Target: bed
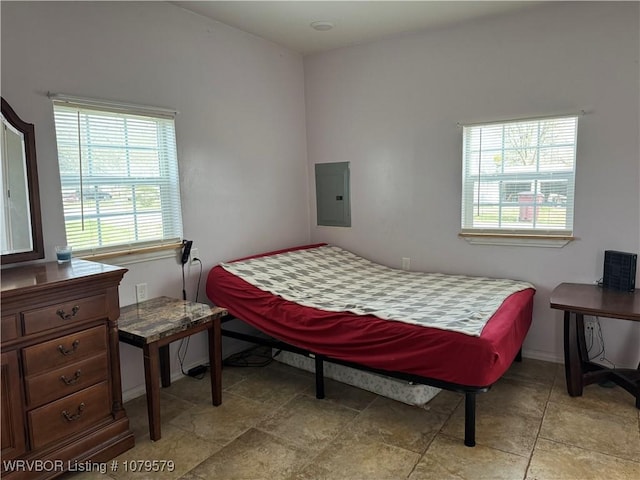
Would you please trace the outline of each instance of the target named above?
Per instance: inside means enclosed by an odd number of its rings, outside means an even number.
[[[227,309],[231,315],[269,335],[271,339],[223,330],[225,335],[311,356],[315,364],[317,398],[324,398],[323,367],[325,362],[340,364],[412,382],[460,392],[465,395],[465,446],[475,446],[475,401],[477,393],[486,392],[520,355],[522,344],[531,324],[534,287],[528,283],[509,280],[401,271],[374,263],[333,245],[313,244],[260,254],[217,265],[208,274],[206,292],[212,302]]]

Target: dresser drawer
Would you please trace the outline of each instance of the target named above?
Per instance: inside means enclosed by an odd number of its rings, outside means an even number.
[[[89,428],[94,424],[110,415],[111,407],[108,384],[107,382],[102,382],[39,408],[28,413],[29,430],[32,448],[39,448],[76,433]]]
[[[68,395],[100,382],[107,380],[108,372],[108,363],[106,351],[99,355],[88,358],[43,374],[26,377],[25,382],[27,404],[32,407],[36,407],[45,403]]]
[[[26,335],[51,329],[67,326],[71,323],[104,317],[107,310],[105,295],[97,295],[58,304],[51,305],[43,308],[26,311],[22,313],[24,333]]]
[[[19,328],[16,314],[12,315],[5,315],[1,317],[0,324],[0,338],[4,341],[10,340],[19,337]]]
[[[107,351],[107,335],[105,326],[97,326],[23,349],[23,357],[25,373],[28,376],[47,371],[53,368],[71,365],[78,361]]]

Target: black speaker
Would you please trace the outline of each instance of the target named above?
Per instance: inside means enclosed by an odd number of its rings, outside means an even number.
[[[637,254],[628,253],[618,251],[608,250],[604,252],[604,269],[602,286],[609,289],[627,292],[634,291],[635,285]]]

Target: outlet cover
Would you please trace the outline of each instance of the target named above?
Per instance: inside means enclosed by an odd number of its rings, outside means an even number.
[[[143,302],[143,301],[147,300],[147,284],[145,283],[139,283],[141,284],[136,284],[135,288],[136,290],[136,297],[137,303]]]

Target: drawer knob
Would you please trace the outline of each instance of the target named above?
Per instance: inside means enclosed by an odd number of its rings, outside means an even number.
[[[72,309],[71,313],[66,313],[63,309],[59,309],[55,312],[59,317],[65,320],[68,320],[74,317],[78,312],[80,308],[78,305],[76,305],[72,307]]]
[[[78,382],[79,379],[81,375],[81,371],[82,370],[78,369],[72,378],[67,379],[65,375],[60,376],[60,380],[66,384],[67,385],[72,385]]]
[[[75,421],[79,419],[81,416],[85,408],[85,405],[83,401],[78,407],[76,412],[75,414],[71,414],[65,410],[62,413],[63,417],[69,422]]]
[[[77,349],[79,345],[79,340],[75,340],[72,344],[72,348],[70,349],[65,349],[62,345],[58,345],[58,350],[65,356],[73,354]]]

